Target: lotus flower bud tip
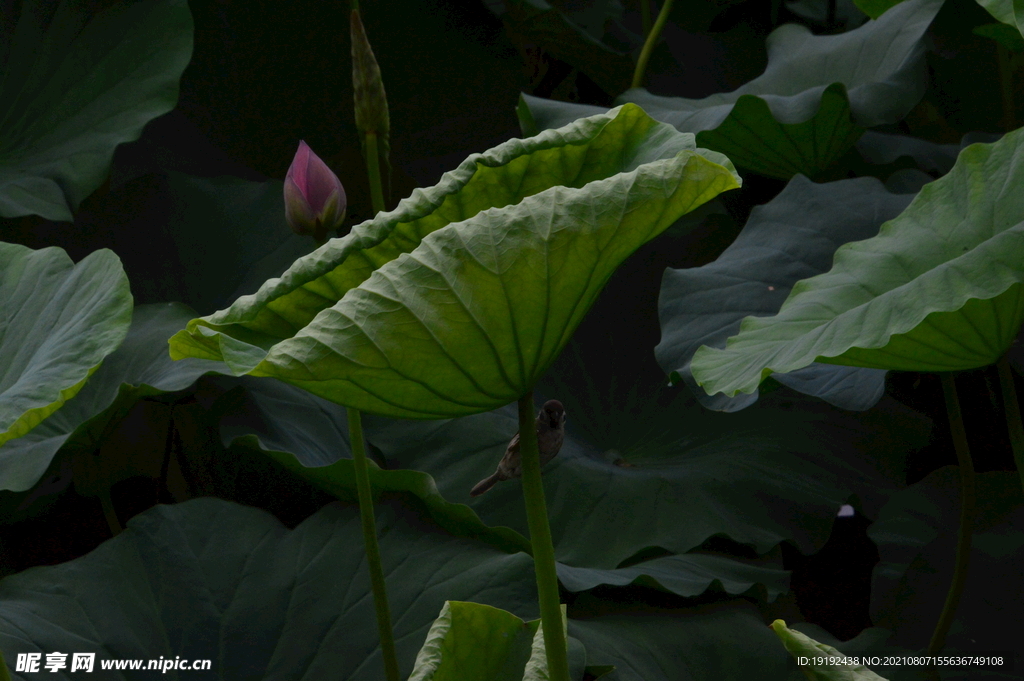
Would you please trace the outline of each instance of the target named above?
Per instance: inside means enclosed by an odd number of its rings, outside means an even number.
[[[343,186],[338,178],[304,141],[300,141],[298,149],[286,174],[283,189],[286,219],[290,227],[296,234],[313,236],[319,243],[325,241],[327,233],[336,229],[344,222],[347,208],[347,199]]]

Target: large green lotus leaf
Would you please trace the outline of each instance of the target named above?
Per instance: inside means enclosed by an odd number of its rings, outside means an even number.
[[[913,197],[891,194],[875,178],[860,178],[817,185],[798,175],[771,202],[754,208],[741,233],[716,261],[697,268],[665,270],[658,304],[662,338],[654,353],[665,372],[682,378],[705,407],[721,411],[736,411],[756,402],[757,393],[736,396],[708,395],[694,380],[689,368],[694,353],[700,346],[723,347],[727,339],[738,332],[741,320],[748,315],[769,316],[777,312],[796,282],[830,270],[836,249],[846,243],[874,236],[882,223],[901,214]],[[778,382],[846,409],[863,410],[871,407],[884,395],[885,370],[814,363],[790,373],[773,375]]]
[[[935,471],[920,482],[894,495],[867,533],[878,546],[880,561],[874,570],[871,594],[871,616],[873,623],[893,630],[892,644],[925,648],[941,611],[952,579],[960,512],[959,469],[949,465]],[[967,581],[943,654],[988,651],[1015,651],[1019,663],[1024,649],[1019,633],[1024,627],[1024,585],[1020,578],[1020,566],[1024,556],[1024,498],[1016,472],[991,472],[976,475],[976,512]]]
[[[245,389],[245,397],[221,418],[220,433],[224,445],[240,451],[247,450],[270,457],[295,474],[344,501],[354,502],[358,499],[347,429],[347,417],[345,408],[282,382],[248,377],[234,378],[221,377],[211,381],[223,387],[240,383]],[[469,506],[447,502],[440,494],[432,477],[420,471],[382,469],[371,461],[369,465],[370,482],[375,495],[393,492],[407,493],[419,497],[436,523],[454,535],[478,539],[510,552],[523,551],[531,553],[529,541],[512,529],[487,527]]]
[[[777,28],[767,39],[769,62],[764,74],[735,90],[697,100],[653,95],[643,89],[628,90],[615,101],[639,103],[654,118],[696,135],[698,145],[726,153],[735,164],[774,177],[787,179],[797,172],[813,176],[828,167],[855,143],[863,128],[898,122],[918,103],[927,85],[922,38],[943,0],[908,0],[877,20],[840,35],[816,36],[803,26],[790,24]],[[520,116],[538,129],[552,128],[602,109],[595,107],[562,103],[524,96],[527,111]]]
[[[634,67],[630,53],[643,44],[643,38],[625,29],[620,22],[622,7],[620,0],[590,0],[551,4],[543,0],[484,0],[484,4],[503,20],[509,33],[517,40],[535,46],[580,70],[611,95],[620,92],[629,85]],[[609,25],[615,25],[614,33],[608,31]]]
[[[994,18],[1003,23],[1015,26],[1014,0],[977,0],[978,4],[989,12]]]
[[[118,421],[142,397],[185,389],[204,373],[227,371],[222,364],[205,360],[192,359],[175,363],[166,352],[167,339],[184,326],[194,313],[190,308],[179,303],[165,303],[136,307],[131,318],[131,326],[119,347],[110,354],[77,395],[60,409],[24,436],[0,445],[0,489],[20,491],[33,487],[47,469],[57,451],[63,447],[68,451],[92,451],[99,445],[108,424]]]
[[[10,660],[20,652],[81,650],[96,651],[103,658],[211,658],[217,679],[296,678],[379,679],[382,667],[358,509],[331,503],[290,531],[267,512],[212,498],[201,498],[171,506],[158,506],[130,520],[126,531],[82,558],[58,566],[34,568],[0,581],[0,648]],[[532,559],[522,552],[512,555],[428,528],[399,506],[377,506],[377,524],[400,666],[405,679],[429,628],[446,599],[470,600],[498,607],[531,619],[537,616]]]
[[[221,418],[220,433],[225,446],[257,456],[269,456],[295,474],[344,501],[355,502],[357,494],[347,436],[347,415],[342,407],[282,382],[251,378],[216,377],[208,380],[227,390],[240,383],[246,394]],[[620,569],[575,568],[560,562],[557,567],[560,579],[569,591],[585,591],[601,584],[622,585],[636,583],[690,598],[715,588],[730,594],[746,594],[770,601],[788,588],[788,573],[778,565],[750,565],[718,556],[689,554],[658,558]],[[405,493],[419,498],[434,521],[449,533],[482,541],[509,552],[532,552],[528,539],[508,527],[488,527],[467,504],[449,502],[441,495],[432,476],[414,469],[386,470],[371,463],[369,471],[374,494]]]
[[[193,322],[171,340],[171,356],[223,359],[236,374],[277,377],[326,398],[365,411],[400,417],[435,418],[481,412],[509,403],[531,388],[557,355],[616,267],[633,251],[671,225],[681,215],[740,183],[730,163],[722,155],[694,148],[692,137],[652,120],[637,106],[628,105],[528,140],[512,140],[483,155],[474,155],[432,189],[416,191],[393,212],[383,213],[298,261],[280,278],[268,280],[256,295],[239,298],[230,308]]]
[[[128,330],[132,311],[132,299],[127,278],[116,255],[107,249],[94,252],[75,265],[62,249],[54,247],[37,250],[18,245],[0,242],[0,304],[4,311],[5,323],[0,329],[0,446],[26,435],[81,390],[87,379],[107,356],[120,345]],[[4,465],[4,482],[8,473]]]
[[[723,556],[695,553],[681,555],[665,556],[627,567],[610,570],[574,567],[560,562],[557,566],[559,580],[566,589],[573,592],[585,591],[601,585],[625,586],[634,584],[659,589],[685,597],[699,596],[711,590],[736,595],[746,595],[771,603],[780,595],[789,591],[790,572],[779,567],[744,563]]]
[[[867,131],[858,141],[856,145],[857,151],[868,164],[881,165],[896,163],[902,157],[910,158],[920,170],[939,175],[944,175],[952,169],[960,152],[969,145],[976,143],[992,143],[1000,140],[1001,134],[970,132],[963,136],[960,144],[938,144],[903,135]]]
[[[751,603],[739,599],[688,608],[678,614],[650,613],[620,613],[585,619],[569,618],[569,636],[579,639],[586,648],[588,665],[615,664],[618,675],[610,679],[644,679],[648,681],[709,680],[720,681],[738,679],[804,681],[798,667],[765,624],[761,615]]]
[[[962,151],[951,173],[924,187],[903,214],[884,224],[876,237],[839,248],[831,271],[797,283],[775,317],[747,318],[724,349],[699,348],[690,364],[695,379],[708,393],[752,392],[769,373],[794,371],[816,361],[856,366],[915,371],[950,371],[974,368],[994,363],[1009,347],[1024,321],[1024,296],[1020,295],[1024,278],[1024,199],[1002,188],[1024,181],[1024,169],[1016,161],[1024,132],[1014,131],[992,145],[975,144]]]
[[[102,184],[109,171],[115,148],[121,143],[137,139],[147,122],[173,109],[177,101],[180,77],[192,55],[192,19],[185,0],[149,0],[117,3],[90,17],[85,4],[66,0],[56,3],[28,0],[22,4],[18,21],[9,34],[0,35],[0,216],[9,217],[37,214],[51,220],[70,221],[80,202]]]
[[[566,407],[569,431],[560,453],[543,471],[556,560],[574,567],[614,570],[649,555],[652,547],[671,554],[684,554],[719,534],[764,554],[784,540],[811,554],[825,544],[838,509],[856,493],[859,507],[871,518],[893,489],[900,488],[907,451],[925,444],[927,429],[919,417],[889,400],[857,416],[787,390],[779,390],[738,415],[703,411],[690,396],[676,390],[677,400],[635,411],[589,402],[575,393],[547,393],[542,397],[558,397]],[[472,485],[493,472],[518,424],[514,408],[446,421],[417,422],[366,417],[366,438],[384,454],[388,468],[412,468],[431,474],[443,496],[452,502],[469,504],[486,524],[528,533],[520,482],[504,482],[475,500],[468,495]],[[625,431],[613,445],[599,436],[593,421]],[[745,579],[737,572],[715,574],[722,581]],[[603,579],[618,579],[609,572]]]
[[[268,513],[213,498],[201,498],[170,506],[157,506],[130,520],[126,531],[85,556],[61,565],[34,568],[0,581],[0,649],[8,660],[20,653],[84,650],[97,652],[96,668],[109,659],[211,659],[217,679],[325,677],[364,681],[380,679],[381,662],[357,508],[330,504],[290,531]],[[798,671],[749,602],[738,600],[660,613],[612,614],[569,620],[570,650],[580,657],[573,638],[585,643],[587,665],[615,665],[618,681],[716,681],[723,678],[757,678],[772,681],[798,681]],[[416,513],[393,503],[378,505],[378,527],[400,666],[405,679],[445,600],[472,600],[533,620],[537,614],[532,560],[524,552],[511,555],[470,541],[445,535],[415,519]],[[126,679],[147,678],[152,672],[124,673]],[[15,681],[27,681],[32,675],[14,674]]]

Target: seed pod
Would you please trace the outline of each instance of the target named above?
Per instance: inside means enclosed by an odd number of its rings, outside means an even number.
[[[350,19],[353,71],[353,81],[356,125],[363,143],[367,134],[376,134],[382,155],[387,163],[389,155],[389,137],[390,123],[386,95],[379,67],[366,35],[358,8],[350,13]]]

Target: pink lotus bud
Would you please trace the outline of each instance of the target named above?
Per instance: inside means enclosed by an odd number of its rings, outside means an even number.
[[[338,228],[344,220],[347,207],[347,198],[343,187],[338,178],[304,141],[300,141],[298,149],[285,177],[284,186],[285,213],[288,224],[296,234],[311,235],[319,243],[325,242],[327,233]]]

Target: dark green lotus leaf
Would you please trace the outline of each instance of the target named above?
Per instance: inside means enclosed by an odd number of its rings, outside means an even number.
[[[116,146],[138,138],[146,123],[174,108],[178,97],[179,78],[191,58],[193,25],[186,0],[146,0],[139,2],[116,2],[90,18],[86,4],[64,0],[56,3],[32,0],[20,3],[20,17],[9,33],[0,34],[0,216],[9,217],[36,214],[55,221],[70,221],[80,202],[102,184],[108,173]]]
[[[992,143],[998,140],[1002,135],[979,132],[971,132],[964,135],[960,144],[938,144],[903,135],[867,131],[858,141],[856,145],[857,151],[867,163],[877,165],[891,164],[903,157],[909,157],[920,170],[938,175],[944,175],[952,169],[960,152],[969,145],[976,143]]]
[[[356,484],[347,434],[347,417],[344,408],[302,390],[277,381],[243,377],[214,379],[215,383],[224,386],[240,382],[246,389],[245,400],[222,418],[220,430],[225,446],[237,449],[248,449],[270,457],[295,474],[344,501],[357,502]],[[447,502],[440,494],[431,475],[413,470],[383,470],[372,461],[368,463],[370,479],[375,495],[392,492],[408,493],[420,498],[437,524],[454,535],[475,538],[510,552],[523,551],[531,554],[529,541],[519,533],[507,528],[486,526],[469,506]]]
[[[245,398],[223,416],[220,429],[224,444],[238,451],[249,450],[254,455],[269,456],[295,474],[344,501],[353,502],[358,499],[347,437],[347,417],[344,408],[284,383],[248,377],[235,378],[215,377],[209,381],[224,388],[240,384],[245,387]],[[720,588],[730,594],[748,594],[770,601],[788,588],[788,574],[777,565],[749,565],[717,556],[689,554],[660,558],[617,570],[572,567],[558,563],[559,578],[570,591],[582,591],[603,584],[620,585],[638,583],[687,597],[699,595],[711,588]],[[475,539],[509,552],[531,552],[530,544],[524,536],[509,528],[486,526],[468,505],[447,502],[440,494],[433,477],[420,471],[382,469],[371,462],[369,471],[372,486],[377,495],[397,492],[410,494],[420,499],[435,522],[451,534]]]
[[[172,356],[223,359],[236,375],[274,376],[336,402],[371,412],[403,417],[436,418],[482,412],[513,401],[530,389],[558,354],[616,267],[633,251],[671,225],[680,216],[740,182],[725,156],[693,147],[693,138],[653,120],[633,104],[612,111],[527,140],[512,140],[482,155],[475,155],[429,190],[417,190],[395,210],[355,227],[349,236],[331,241],[226,310],[193,321],[170,341]]]
[[[914,371],[950,371],[974,368],[994,363],[1008,349],[1024,321],[1024,197],[1002,189],[1024,181],[1024,168],[1015,162],[1024,132],[1014,131],[992,145],[977,144],[964,149],[950,173],[923,188],[903,214],[883,225],[877,237],[841,246],[836,252],[832,270],[797,283],[775,317],[747,317],[724,349],[699,348],[692,358],[691,370],[697,382],[709,393],[751,393],[768,374],[798,370],[816,361],[855,366]]]
[[[941,611],[952,579],[960,511],[959,468],[948,465],[935,471],[920,482],[894,495],[867,533],[878,546],[880,561],[874,570],[871,594],[871,616],[873,623],[893,630],[892,644],[913,648],[925,648]],[[1020,578],[1020,566],[1024,556],[1024,497],[1016,472],[991,472],[976,475],[977,502],[967,582],[943,654],[989,651],[1014,651],[1018,662],[1024,658],[1024,646],[1018,633],[1024,628],[1024,585]]]
[[[740,166],[768,177],[787,179],[801,173],[816,178],[842,158],[863,133],[864,129],[853,122],[846,90],[842,83],[832,83],[820,95],[820,107],[810,118],[801,122],[785,123],[776,119],[765,99],[751,94],[742,95],[735,102],[729,114],[716,128],[698,132],[698,138],[703,146],[726,154]]]
[[[872,19],[877,19],[884,14],[891,8],[904,2],[906,0],[854,0],[857,7]]]
[[[54,247],[37,250],[18,245],[0,242],[0,299],[6,322],[0,329],[0,447],[31,432],[81,390],[87,379],[107,356],[120,345],[128,330],[132,311],[132,299],[127,278],[116,255],[108,249],[96,251],[75,265],[62,249]],[[25,473],[7,460],[7,452],[1,452],[0,458],[3,462],[0,489],[25,484]]]
[[[308,678],[379,679],[381,662],[358,510],[331,503],[290,531],[267,512],[212,498],[201,498],[170,506],[158,506],[130,520],[126,531],[80,559],[61,565],[33,569],[0,581],[0,648],[10,660],[19,652],[85,650],[98,652],[97,668],[103,658],[205,658],[213,660],[216,678]],[[424,527],[407,510],[378,505],[378,527],[400,666],[407,678],[416,654],[445,599],[474,600],[530,618],[537,617],[532,560],[524,553],[512,555]]]
[[[726,339],[738,332],[741,320],[748,315],[769,316],[777,312],[796,282],[830,270],[836,249],[846,243],[874,236],[882,223],[901,214],[913,197],[891,194],[875,178],[860,178],[817,185],[798,175],[770,203],[754,208],[741,233],[714,263],[695,268],[664,271],[658,308],[663,337],[654,353],[665,372],[682,378],[705,407],[721,411],[736,411],[756,402],[757,392],[739,396],[709,395],[694,382],[689,366],[694,352],[701,346],[724,347]],[[845,409],[864,410],[874,405],[884,393],[886,371],[815,363],[790,373],[773,375],[776,380],[800,392],[816,396]]]
[[[167,339],[184,326],[195,312],[180,303],[165,303],[137,307],[131,317],[131,325],[123,342],[103,363],[73,399],[21,438],[9,441],[0,447],[0,467],[3,471],[0,488],[19,491],[32,487],[44,473],[58,450],[64,447],[68,452],[93,450],[99,445],[108,424],[119,421],[141,397],[185,389],[206,372],[227,371],[222,364],[205,360],[172,361],[167,353]]]
[[[723,556],[695,553],[681,555],[666,556],[623,568],[608,570],[574,567],[561,563],[557,565],[559,580],[566,589],[573,592],[588,590],[600,585],[624,586],[634,584],[663,590],[685,597],[699,596],[712,589],[735,595],[749,595],[769,603],[789,590],[790,572],[777,567],[747,564]]]
[[[735,600],[693,607],[675,614],[649,613],[604,615],[591,618],[569,620],[569,635],[580,640],[586,648],[588,665],[615,664],[617,675],[609,678],[652,681],[677,681],[681,679],[716,681],[744,679],[799,681],[803,678],[797,666],[765,624],[761,615],[750,602]]]
[[[871,411],[855,415],[783,389],[763,398],[759,404],[735,415],[704,412],[689,396],[676,390],[676,401],[650,406],[646,414],[597,405],[576,394],[546,393],[566,404],[569,432],[559,455],[543,470],[556,559],[571,566],[613,571],[655,546],[670,554],[685,554],[716,534],[725,536],[762,554],[786,539],[808,554],[825,544],[838,508],[856,494],[865,513],[871,518],[892,489],[900,488],[906,451],[925,443],[927,428],[914,413],[886,399]],[[366,438],[385,455],[388,468],[414,468],[432,475],[444,499],[469,504],[487,525],[511,527],[526,536],[527,526],[519,481],[504,482],[475,500],[468,495],[473,485],[493,471],[517,425],[514,408],[446,421],[416,422],[366,417]],[[589,413],[630,435],[612,445],[587,426]],[[716,575],[722,581],[737,577],[725,571]]]
[[[357,509],[331,503],[290,531],[268,513],[213,498],[201,498],[174,505],[157,506],[131,519],[125,532],[85,556],[65,564],[35,568],[0,580],[0,649],[9,661],[22,652],[97,651],[96,668],[109,659],[211,659],[215,676],[229,681],[257,678],[331,678],[365,681],[381,678],[381,663]],[[750,602],[739,600],[659,613],[614,614],[569,620],[570,653],[580,659],[576,638],[586,646],[586,664],[591,667],[615,665],[619,681],[717,681],[724,678],[756,678],[768,681],[796,681],[798,672]],[[445,600],[473,601],[508,611],[523,619],[537,618],[532,560],[524,553],[510,555],[465,539],[450,537],[414,518],[416,514],[394,502],[379,505],[378,527],[402,677],[406,678]],[[128,673],[126,679],[150,677],[153,672]],[[14,681],[28,681],[31,675],[15,674]]]
[[[621,24],[622,4],[617,0],[590,0],[550,4],[543,0],[484,0],[484,4],[502,19],[514,40],[535,46],[580,70],[610,94],[616,94],[629,86],[634,68],[631,52],[643,45],[643,37],[625,29]]]
[[[905,168],[892,173],[885,181],[885,186],[888,191],[895,194],[915,195],[926,185],[934,181],[933,177],[927,173],[913,168]]]
[[[283,181],[252,182],[232,177],[201,178],[168,171],[168,188],[171,201],[167,230],[171,236],[180,269],[173,278],[175,288],[147,291],[152,299],[180,299],[202,313],[211,312],[258,288],[267,279],[278,276],[296,259],[313,251],[313,240],[294,234],[288,227],[284,216]],[[162,286],[163,282],[148,284]]]
[[[972,31],[973,34],[988,38],[995,41],[1004,48],[1012,52],[1019,52],[1024,51],[1024,38],[1018,30],[1013,26],[997,22],[975,27]]]
[[[890,164],[902,157],[909,157],[914,161],[920,170],[942,174],[948,173],[954,164],[962,146],[954,144],[937,144],[924,140],[903,135],[866,131],[856,144],[857,151],[867,163],[878,165]]]
[[[735,164],[774,177],[787,179],[797,172],[813,176],[829,166],[855,143],[863,128],[898,122],[918,103],[927,85],[922,38],[943,0],[908,0],[879,19],[840,35],[815,36],[805,27],[789,23],[775,30],[768,39],[769,62],[765,73],[732,92],[715,94],[699,100],[653,95],[643,89],[629,90],[615,101],[639,103],[653,118],[670,124],[682,131],[697,133],[697,144],[726,153]],[[523,96],[536,129],[554,128],[602,109],[594,107],[564,103]]]

